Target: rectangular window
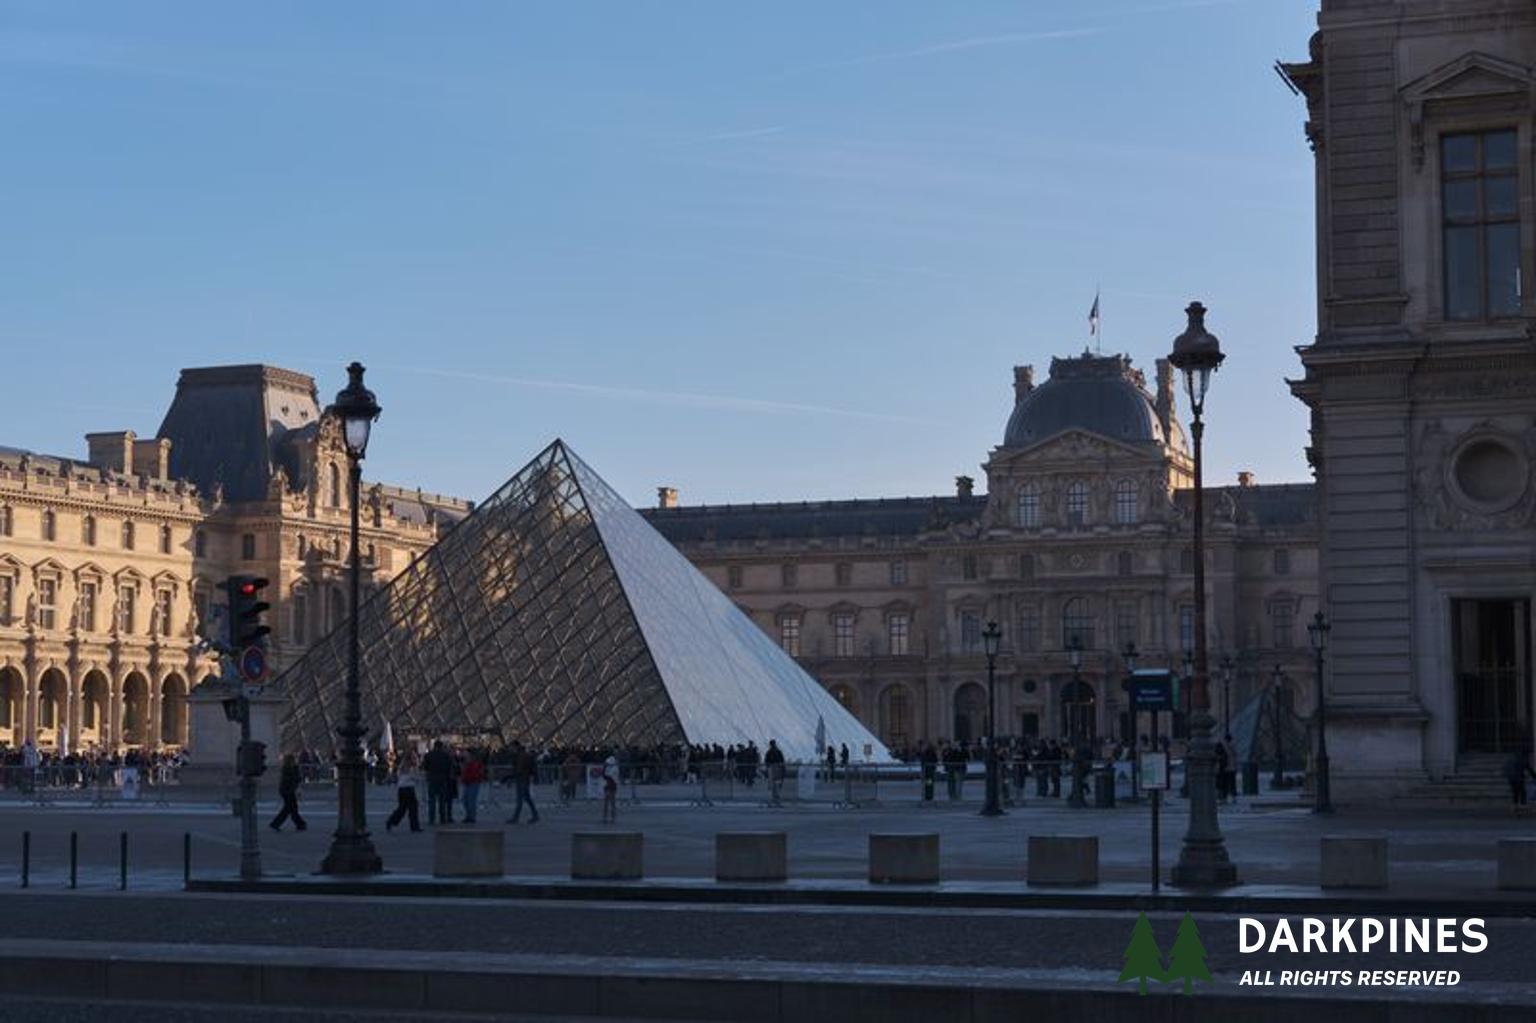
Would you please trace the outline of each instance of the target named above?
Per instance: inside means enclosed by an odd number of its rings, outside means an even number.
[[[87,546],[95,546],[96,542],[96,523],[93,516],[87,515],[82,518],[81,534],[82,543]]]
[[[728,567],[728,587],[733,590],[742,588],[743,582],[743,568],[739,565],[732,565]]]
[[[1138,608],[1135,602],[1126,601],[1116,603],[1116,648],[1123,651],[1128,644],[1137,643],[1139,639],[1139,621]]]
[[[1273,641],[1273,646],[1278,649],[1291,649],[1293,638],[1294,610],[1290,603],[1281,601],[1273,605],[1271,610]]]
[[[910,628],[910,616],[904,613],[889,615],[888,623],[889,653],[893,656],[906,656],[909,652]]]
[[[14,607],[14,578],[8,575],[0,575],[0,625],[7,625],[11,624]]]
[[[792,657],[800,657],[801,647],[801,621],[798,615],[784,615],[779,618],[781,648]]]
[[[171,636],[172,628],[172,592],[166,588],[156,592],[156,615],[159,634],[163,636]]]
[[[1065,504],[1066,522],[1070,525],[1083,525],[1086,521],[1087,499],[1087,488],[1085,483],[1081,481],[1074,481],[1067,487]]]
[[[195,534],[194,552],[196,557],[201,558],[206,557],[206,544],[207,538],[206,533],[202,530],[198,530]]]
[[[57,582],[52,579],[39,579],[38,584],[38,626],[45,630],[53,630],[56,626],[57,594]]]
[[[973,611],[963,611],[960,616],[960,630],[961,652],[966,653],[981,653],[981,626],[980,613]]]
[[[96,610],[98,590],[97,582],[85,581],[80,584],[80,607],[79,628],[86,632],[96,632]]]
[[[1039,488],[1032,484],[1022,487],[1018,494],[1016,509],[1016,523],[1022,528],[1035,528],[1039,526],[1040,518],[1040,497]]]
[[[173,534],[170,526],[162,526],[160,533],[160,553],[168,555],[172,553],[173,541]]]
[[[135,631],[136,621],[136,587],[129,585],[119,587],[118,626],[119,631],[125,634],[131,634]]]
[[[852,657],[855,653],[855,616],[851,614],[838,614],[833,616],[834,644],[834,651],[836,657]]]
[[[246,533],[241,536],[241,559],[247,561],[252,561],[256,559],[256,538],[254,534]]]
[[[1019,607],[1017,638],[1017,647],[1020,652],[1032,653],[1039,650],[1041,635],[1041,614],[1039,606],[1035,604],[1026,604]]]
[[[1194,651],[1194,609],[1192,605],[1182,604],[1178,607],[1179,641],[1181,650],[1187,652]]]
[[[907,584],[907,566],[904,560],[897,559],[890,562],[890,584],[894,586],[900,586]]]
[[[1519,315],[1521,298],[1519,204],[1516,131],[1507,130],[1449,135],[1441,138],[1441,171],[1445,315],[1451,320],[1478,320]]]
[[[0,505],[0,536],[4,536],[8,537],[12,535],[13,517],[13,513],[11,507],[7,505]]]
[[[40,537],[43,541],[52,542],[56,539],[56,516],[54,512],[50,510],[45,510],[41,515]]]
[[[783,588],[792,589],[797,585],[798,574],[796,565],[792,563],[787,563],[781,566],[781,576]]]
[[[123,524],[121,533],[122,543],[121,545],[124,550],[133,550],[135,546],[135,532],[134,523],[126,520]]]
[[[835,576],[836,584],[841,587],[846,587],[851,585],[853,567],[851,563],[844,562],[840,562],[835,565]]]

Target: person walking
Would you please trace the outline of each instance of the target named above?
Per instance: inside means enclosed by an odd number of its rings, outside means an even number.
[[[766,769],[770,786],[770,795],[769,806],[781,806],[781,793],[785,770],[785,757],[774,739],[770,739],[763,761]]]
[[[835,781],[837,758],[836,751],[833,746],[829,744],[826,748],[825,757],[827,776],[828,783]]]
[[[939,758],[934,745],[930,742],[925,745],[921,754],[922,794],[923,803],[930,803],[934,801],[936,776]]]
[[[1513,810],[1517,813],[1528,803],[1526,777],[1536,778],[1536,771],[1530,766],[1528,748],[1522,747],[1511,750],[1506,757],[1503,768],[1504,777],[1510,786]]]
[[[616,755],[610,752],[604,762],[602,772],[603,795],[602,810],[602,823],[616,823],[617,796],[619,785],[619,765]]]
[[[298,831],[306,830],[307,824],[300,813],[298,805],[298,793],[303,778],[295,753],[286,753],[283,758],[279,781],[279,794],[281,801],[281,809],[269,824],[272,830],[281,832],[283,824],[291,817]]]
[[[451,794],[453,759],[442,740],[436,740],[424,758],[422,766],[426,777],[428,802],[428,825],[452,824]]]
[[[568,805],[575,800],[580,785],[585,772],[582,762],[574,749],[568,752],[562,764],[561,769],[560,800],[563,805]]]
[[[464,821],[473,824],[477,822],[477,811],[479,794],[486,777],[486,766],[479,750],[471,750],[462,769],[460,778],[463,788]]]
[[[525,748],[520,742],[515,741],[512,745],[513,759],[513,777],[516,789],[516,804],[513,815],[506,823],[513,824],[518,823],[524,804],[528,806],[530,813],[530,825],[539,821],[539,814],[531,795],[531,787],[536,768],[536,761],[531,751]]]
[[[408,752],[397,761],[395,778],[397,802],[395,810],[386,821],[386,830],[390,831],[408,815],[411,832],[420,832],[418,790],[421,780],[418,764],[414,753]]]

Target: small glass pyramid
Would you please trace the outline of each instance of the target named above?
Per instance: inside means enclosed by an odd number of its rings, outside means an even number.
[[[649,747],[674,744],[778,744],[790,760],[819,760],[825,745],[847,745],[855,759],[890,760],[887,749],[578,457],[557,439],[359,609],[362,717],[371,735],[389,725],[394,741],[457,735],[545,747]],[[284,748],[331,752],[342,719],[349,632],[346,623],[310,649],[277,680],[291,700],[282,735]]]

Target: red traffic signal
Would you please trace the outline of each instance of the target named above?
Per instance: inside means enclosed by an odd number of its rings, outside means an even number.
[[[262,590],[269,585],[269,579],[252,576],[232,576],[226,582],[229,606],[229,645],[235,650],[265,643],[266,637],[271,631],[270,627],[262,622],[262,617],[270,608],[270,604],[259,599]]]

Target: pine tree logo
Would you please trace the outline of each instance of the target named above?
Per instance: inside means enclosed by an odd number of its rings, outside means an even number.
[[[1150,978],[1161,982],[1165,980],[1165,972],[1162,965],[1162,954],[1145,912],[1141,912],[1133,929],[1130,942],[1124,954],[1124,966],[1118,981],[1139,980],[1139,994],[1145,996],[1147,992],[1146,981]],[[1182,926],[1180,933],[1182,939],[1183,931]]]
[[[1183,981],[1183,994],[1191,994],[1193,980],[1211,981],[1212,977],[1205,963],[1205,951],[1201,942],[1195,922],[1191,914],[1187,911],[1180,923],[1171,954],[1168,971],[1162,979],[1166,982]],[[1133,948],[1136,939],[1133,933]],[[1129,951],[1126,959],[1129,966]]]

